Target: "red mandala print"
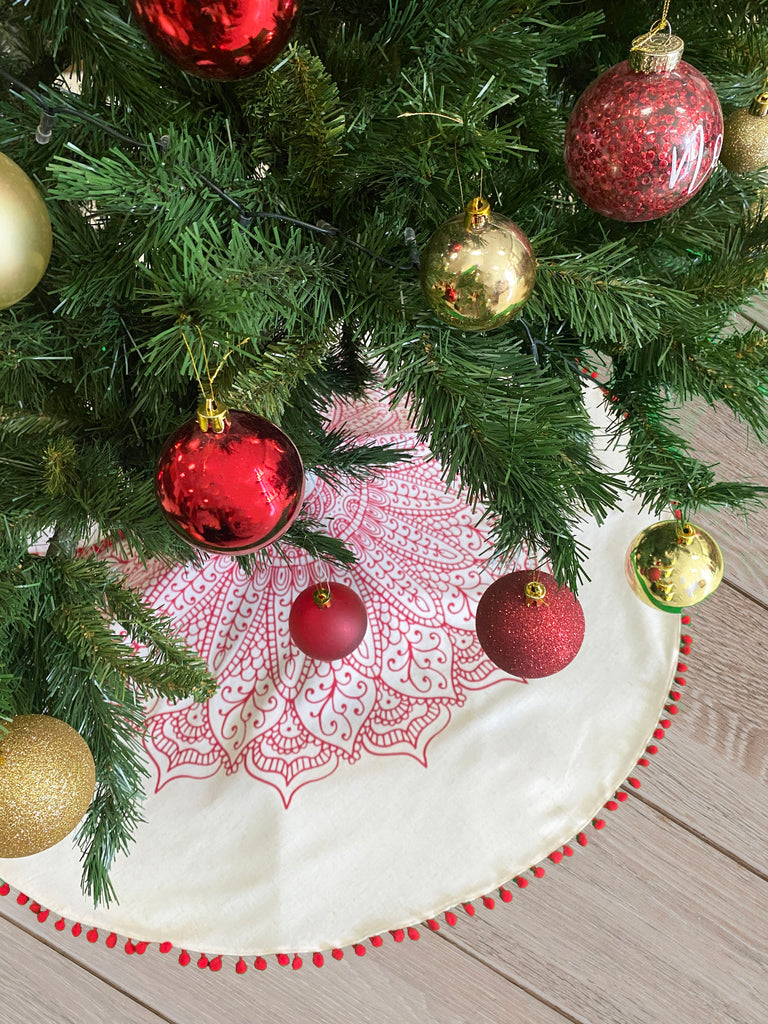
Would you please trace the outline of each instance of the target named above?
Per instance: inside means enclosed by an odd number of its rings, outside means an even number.
[[[369,755],[409,755],[426,766],[429,741],[449,725],[452,707],[463,704],[468,692],[510,679],[484,656],[474,631],[474,614],[480,596],[494,578],[484,560],[489,548],[487,533],[457,491],[441,482],[439,464],[417,440],[402,413],[371,402],[336,409],[332,426],[343,425],[348,432],[413,450],[415,457],[338,492],[318,479],[309,490],[305,509],[356,552],[357,564],[332,575],[361,596],[368,614],[368,629],[361,645],[345,659],[328,664],[310,659],[291,643],[287,624],[292,601],[301,590],[323,577],[323,568],[305,552],[283,544],[281,557],[249,578],[229,556],[209,556],[202,569],[119,562],[131,581],[153,605],[170,615],[182,637],[204,657],[221,685],[208,703],[157,701],[148,707],[145,746],[155,769],[156,791],[178,778],[204,778],[241,771],[276,788],[286,807],[301,786],[327,777],[341,765]]]

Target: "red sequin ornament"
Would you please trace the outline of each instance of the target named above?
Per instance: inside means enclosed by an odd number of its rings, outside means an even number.
[[[299,9],[299,0],[129,0],[134,18],[152,44],[166,57],[187,73],[200,77],[219,80],[232,80],[246,77],[263,69],[273,61],[287,44],[294,29]]]
[[[289,629],[292,640],[302,652],[315,659],[329,662],[344,658],[358,647],[362,641],[367,628],[367,612],[361,599],[350,587],[334,582],[314,585],[305,588],[294,601],[289,616]]]
[[[683,206],[705,183],[718,160],[723,138],[723,120],[719,101],[709,81],[695,68],[682,60],[683,42],[678,37],[660,33],[635,39],[629,59],[609,69],[586,89],[574,109],[567,125],[564,154],[567,173],[576,192],[595,211],[616,220],[632,222],[652,221]]]
[[[205,550],[232,555],[254,552],[279,538],[293,522],[301,507],[304,491],[304,474],[302,460],[292,441],[274,424],[249,412],[219,410],[213,402],[207,401],[196,418],[183,425],[167,440],[159,456],[155,476],[156,497],[168,522],[188,542]]]
[[[508,574],[495,581],[483,594],[478,604],[476,615],[476,631],[481,646],[490,660],[505,672],[521,678],[538,678],[554,674],[569,664],[576,656],[582,644],[585,631],[585,618],[580,604],[568,587],[558,587],[554,577],[538,570],[522,570]]]

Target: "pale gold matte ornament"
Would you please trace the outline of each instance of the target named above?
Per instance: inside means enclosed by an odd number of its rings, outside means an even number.
[[[52,235],[50,219],[45,203],[33,182],[14,161],[0,152],[0,308],[7,308],[21,299],[35,287],[45,273],[52,251]]]
[[[679,613],[682,609],[699,603],[714,592],[722,580],[724,569],[723,557],[719,547],[708,532],[690,523],[671,520],[657,523],[647,528],[635,537],[626,554],[625,573],[631,589],[645,604],[664,611]]]
[[[7,733],[0,736],[0,858],[14,858],[36,854],[51,847],[66,837],[77,825],[89,807],[95,791],[95,772],[93,756],[84,739],[65,722],[47,715],[23,715],[13,719]]]
[[[725,119],[722,150],[720,156],[720,160],[728,170],[734,173],[744,173],[758,170],[768,165],[768,93],[764,92],[756,97],[749,107],[736,110]]]
[[[489,330],[501,326],[519,313],[533,290],[536,273],[536,260],[528,238],[516,224],[504,217],[492,213],[488,201],[479,197],[467,203],[464,213],[448,221],[436,230],[428,242],[421,257],[420,279],[425,298],[434,312],[446,323],[466,331]]]

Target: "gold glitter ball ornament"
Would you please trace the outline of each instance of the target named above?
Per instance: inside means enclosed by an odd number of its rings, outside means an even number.
[[[758,170],[768,165],[768,91],[757,96],[749,107],[736,110],[725,119],[722,150],[720,156],[720,160],[728,170],[734,173],[744,173]]]
[[[480,196],[467,203],[464,213],[446,222],[433,233],[422,254],[420,264],[421,286],[428,304],[439,318],[450,325],[466,331],[479,331],[497,328],[518,315],[533,290],[536,273],[536,260],[528,238],[518,226],[507,218],[492,213],[488,202]]]
[[[95,770],[93,757],[84,739],[65,722],[47,715],[23,715],[12,719],[8,732],[0,737],[0,858],[14,858],[36,854],[51,847],[66,837],[79,823],[91,803],[95,788]]]
[[[625,573],[631,589],[645,604],[664,611],[679,613],[682,609],[699,603],[715,591],[723,578],[724,562],[720,548],[710,534],[695,525],[675,520],[669,520],[654,524],[637,535],[628,549],[625,561]]]
[[[43,199],[33,182],[14,161],[0,152],[0,268],[0,309],[9,307],[28,294],[39,282],[46,270],[52,250],[52,233],[49,215]]]

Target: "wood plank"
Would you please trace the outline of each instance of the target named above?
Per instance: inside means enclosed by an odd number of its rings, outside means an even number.
[[[86,970],[75,964],[7,920],[0,919],[0,969],[3,978],[2,1017],[4,1024],[30,1024],[37,1021],[52,1024],[103,1024],[107,1021],[115,1021],[121,1024],[161,1024],[162,1019],[146,1008]]]
[[[747,481],[768,486],[768,446],[759,443],[745,424],[739,422],[730,410],[720,405],[714,409],[699,400],[688,404],[679,414],[682,436],[691,442],[696,457],[708,464],[717,464],[717,479],[733,481]],[[722,548],[725,557],[727,578],[768,604],[768,507],[750,513],[747,518],[743,514],[718,509],[704,510],[696,515],[695,522],[710,531]]]
[[[481,1021],[485,1024],[508,1024],[512,1020],[535,1024],[565,1024],[570,1019],[424,928],[420,940],[398,944],[388,935],[383,946],[360,958],[349,949],[340,963],[327,956],[325,965],[318,970],[307,957],[300,971],[281,966],[270,956],[267,971],[254,971],[251,957],[247,974],[235,974],[233,957],[223,958],[223,969],[217,973],[196,968],[194,961],[184,969],[177,962],[178,951],[163,956],[154,945],[145,954],[128,956],[119,948],[107,950],[102,935],[98,944],[90,944],[83,933],[78,939],[68,932],[58,933],[49,923],[39,926],[28,908],[19,907],[10,896],[0,901],[3,930],[0,934],[0,954],[9,965],[15,960],[15,922],[40,929],[45,938],[75,963],[70,988],[75,995],[84,976],[96,975],[89,984],[98,986],[100,976],[154,1008],[165,1020],[189,1022],[226,1020],[228,1024],[251,1024],[256,1019],[281,1024],[311,1021],[315,1024],[353,1024],[373,1019],[379,1024],[439,1024]],[[55,1014],[18,1018],[18,1024],[29,1024],[30,1020],[45,1020],[47,1024],[65,1024],[74,1018]],[[62,977],[67,978],[66,960],[39,944],[59,964]],[[145,1018],[113,1015],[114,1020],[145,1024]],[[91,1018],[78,1018],[78,1024],[91,1024]],[[29,964],[37,954],[26,957]]]
[[[768,803],[765,799],[765,786],[768,779],[768,688],[764,685],[768,668],[768,616],[764,609],[724,584],[714,595],[691,612],[692,653],[683,659],[688,666],[689,685],[681,693],[680,711],[651,771],[637,773],[642,779],[641,795],[655,806],[696,831],[768,877]]]
[[[768,997],[768,884],[632,797],[594,841],[563,865],[555,867],[501,911],[476,910],[483,926],[463,921],[450,933],[450,941],[520,983],[544,991],[572,1016],[597,1024],[668,1024],[672,1022],[715,1021],[719,1024],[765,1024]]]

